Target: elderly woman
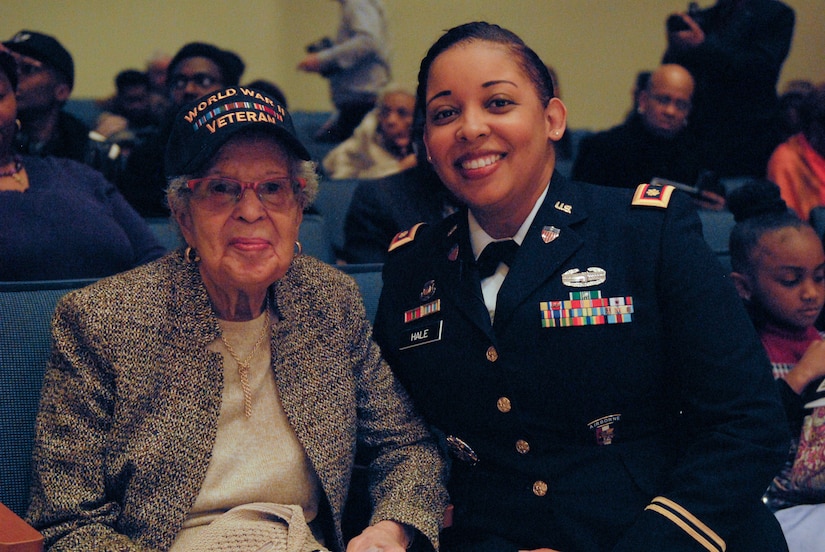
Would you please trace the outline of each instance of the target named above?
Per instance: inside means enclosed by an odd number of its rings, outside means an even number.
[[[436,446],[378,352],[354,282],[331,266],[301,255],[297,237],[303,211],[318,187],[308,152],[296,138],[289,115],[277,101],[252,89],[228,88],[201,99],[180,111],[167,150],[168,203],[189,247],[147,265],[68,295],[58,306],[53,327],[55,347],[45,379],[34,455],[35,473],[29,519],[53,550],[313,550],[345,550],[341,522],[357,445],[370,448],[371,525],[349,543],[346,551],[403,551],[419,533],[418,543],[435,549],[446,498],[442,482],[444,467]]]

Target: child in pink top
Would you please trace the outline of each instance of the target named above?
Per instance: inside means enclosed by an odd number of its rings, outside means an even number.
[[[819,550],[822,543],[822,528],[825,524],[825,407],[806,405],[825,377],[825,341],[814,325],[825,304],[825,253],[821,239],[810,226],[789,210],[780,196],[778,187],[770,181],[755,181],[733,192],[727,203],[737,222],[730,236],[732,278],[750,313],[772,365],[795,438],[786,465],[766,493],[765,499],[780,521],[791,551]]]

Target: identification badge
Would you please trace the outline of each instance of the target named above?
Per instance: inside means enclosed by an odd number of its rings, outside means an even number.
[[[437,320],[428,324],[417,327],[413,329],[405,329],[402,334],[401,344],[398,350],[405,350],[419,346],[435,342],[440,341],[442,332],[443,320]]]

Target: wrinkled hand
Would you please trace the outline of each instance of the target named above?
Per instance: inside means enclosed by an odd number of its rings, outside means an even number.
[[[319,57],[316,53],[312,53],[307,55],[304,59],[299,62],[298,66],[297,66],[299,70],[310,72],[321,72],[321,62]]]
[[[689,27],[689,29],[668,33],[668,41],[671,46],[682,48],[692,48],[698,46],[704,42],[705,38],[705,34],[698,24],[693,18],[686,14],[679,14]]]
[[[396,522],[387,520],[382,520],[372,526],[368,527],[359,535],[351,540],[348,545],[346,551],[349,552],[405,552],[410,538],[404,526]]]
[[[805,387],[814,380],[825,375],[825,341],[813,341],[797,364],[788,373],[785,378],[786,382],[797,394],[801,394]]]

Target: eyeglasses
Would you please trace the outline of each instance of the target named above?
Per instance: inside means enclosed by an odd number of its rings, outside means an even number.
[[[254,182],[245,182],[226,177],[207,177],[187,180],[187,188],[193,192],[193,198],[210,211],[222,211],[237,204],[240,200],[245,190],[250,189],[255,193],[265,208],[276,210],[285,208],[294,197],[293,188],[293,182],[288,178],[265,180]],[[299,181],[299,186],[303,187]]]
[[[673,98],[667,95],[655,94],[651,94],[650,98],[657,103],[665,107],[671,104],[673,104],[678,111],[682,112],[686,112],[690,110],[691,106],[691,102],[685,100],[681,100]]]
[[[30,62],[19,61],[17,65],[17,70],[18,76],[23,77],[30,76],[38,73],[44,70],[44,67],[42,63],[36,61]]]
[[[194,85],[200,88],[209,88],[217,85],[222,84],[220,79],[205,73],[197,73],[191,76],[181,75],[174,75],[171,81],[172,88],[180,90],[185,89],[191,81]]]

